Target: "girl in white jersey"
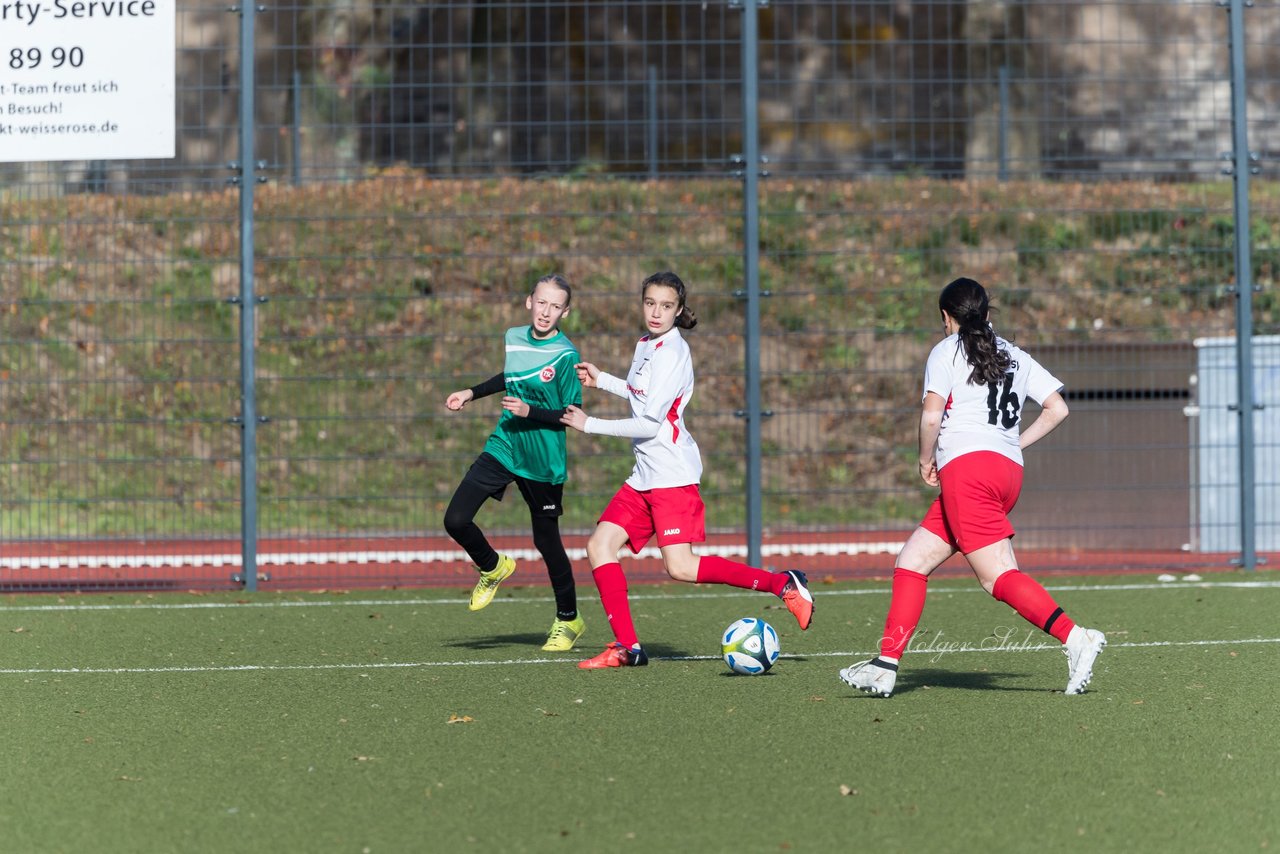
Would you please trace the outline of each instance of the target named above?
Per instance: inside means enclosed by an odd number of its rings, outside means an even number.
[[[638,640],[630,612],[626,579],[617,555],[625,544],[636,554],[656,535],[666,570],[673,579],[693,583],[720,583],[747,589],[766,590],[781,597],[804,631],[810,624],[814,605],[803,573],[796,571],[773,573],[719,557],[694,555],[691,544],[705,541],[705,509],[698,490],[703,465],[698,448],[682,419],[694,388],[694,374],[690,350],[679,330],[694,328],[697,319],[686,305],[686,286],[674,272],[661,272],[647,277],[642,285],[642,311],[647,334],[638,341],[632,366],[625,380],[602,371],[586,361],[576,367],[583,386],[596,387],[630,400],[631,418],[611,420],[589,417],[580,407],[568,406],[562,422],[585,433],[631,437],[635,456],[633,472],[604,510],[586,548],[595,582],[616,640],[600,654],[578,665],[585,669],[646,665],[648,659]]]
[[[1022,450],[1050,433],[1069,413],[1061,394],[1062,384],[1022,349],[996,336],[988,321],[989,301],[983,286],[969,278],[958,278],[944,288],[938,301],[946,337],[930,353],[926,366],[919,440],[921,478],[942,491],[900,552],[894,571],[891,602],[878,657],[840,670],[841,678],[851,686],[885,697],[892,695],[900,660],[923,612],[928,575],[959,550],[985,590],[1062,643],[1070,665],[1066,694],[1081,694],[1091,679],[1093,663],[1107,642],[1103,633],[1076,625],[1040,584],[1019,571],[1011,542],[1014,532],[1008,518],[1022,486]],[[1025,399],[1035,400],[1043,410],[1025,431],[1018,432]]]

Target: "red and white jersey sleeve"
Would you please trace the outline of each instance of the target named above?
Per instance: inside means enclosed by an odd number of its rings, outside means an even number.
[[[589,418],[586,427],[588,433],[632,436],[635,465],[627,483],[638,491],[698,484],[703,467],[699,447],[685,426],[683,414],[693,394],[694,374],[691,353],[678,329],[673,328],[656,341],[644,336],[637,344],[632,365],[626,379],[626,388],[632,414],[631,419],[617,421]]]
[[[995,451],[1022,465],[1023,457],[1019,444],[1019,435],[1024,403],[1029,397],[1039,404],[1064,385],[1023,350],[997,336],[997,347],[1009,353],[1011,364],[1002,381],[976,385],[968,382],[973,369],[966,360],[958,335],[952,334],[934,347],[926,363],[923,395],[933,392],[946,401],[936,454],[936,460],[939,470],[956,457],[976,451]]]

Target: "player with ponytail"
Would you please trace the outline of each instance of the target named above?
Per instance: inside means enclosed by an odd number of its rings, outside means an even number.
[[[919,469],[922,480],[941,491],[898,555],[893,577],[891,601],[877,657],[840,670],[840,677],[850,686],[888,698],[893,692],[900,661],[923,612],[928,576],[956,552],[962,553],[985,590],[1035,626],[1062,642],[1068,661],[1067,695],[1082,693],[1092,677],[1093,664],[1107,642],[1103,633],[1074,624],[1040,584],[1020,571],[1012,546],[1013,528],[1008,517],[1021,492],[1024,450],[1056,428],[1069,412],[1060,392],[1064,385],[1023,350],[996,335],[989,322],[990,305],[985,288],[972,278],[957,278],[944,288],[938,300],[945,338],[933,348],[926,363],[919,433]],[[1029,397],[1041,405],[1041,414],[1024,430],[1020,430],[1023,403]]]
[[[634,470],[603,511],[587,547],[592,573],[615,638],[599,655],[578,664],[581,669],[596,669],[646,665],[649,659],[640,644],[631,616],[626,579],[617,554],[626,545],[636,554],[655,536],[668,574],[675,580],[692,583],[716,583],[778,595],[804,631],[810,624],[814,606],[805,575],[795,570],[775,573],[717,556],[695,554],[691,544],[705,541],[705,508],[698,489],[703,467],[700,452],[685,423],[683,415],[693,393],[694,373],[690,348],[679,331],[692,329],[698,321],[688,305],[685,283],[673,272],[658,272],[646,278],[641,285],[642,320],[648,332],[638,342],[626,380],[606,373],[587,361],[578,364],[578,375],[584,387],[602,389],[630,401],[631,418],[605,419],[590,417],[578,406],[568,406],[562,422],[586,433],[631,438],[635,457]]]
[[[1008,352],[999,348],[994,330],[988,320],[989,300],[984,288],[976,280],[961,277],[951,282],[939,296],[939,310],[953,318],[957,326],[957,345],[962,349],[966,360],[973,368],[968,381],[978,385],[999,381],[1009,368],[1010,357]]]

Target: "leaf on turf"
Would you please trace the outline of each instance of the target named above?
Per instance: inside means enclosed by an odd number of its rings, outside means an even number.
[[[470,723],[475,721],[471,716],[467,715],[460,716],[452,713],[447,721],[448,724],[461,723]]]
[[[842,783],[839,788],[840,794],[843,796],[856,796],[860,794],[859,790],[848,786]]]

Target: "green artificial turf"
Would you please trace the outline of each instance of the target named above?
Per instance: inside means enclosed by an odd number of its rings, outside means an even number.
[[[537,649],[554,614],[547,588],[505,588],[489,610],[468,613],[463,590],[414,590],[336,594],[11,596],[0,603],[0,686],[7,765],[0,783],[0,848],[15,851],[397,852],[402,851],[1246,851],[1280,845],[1280,798],[1274,785],[1280,686],[1280,582],[1270,573],[1211,574],[1203,585],[1135,577],[1054,579],[1049,586],[1069,614],[1109,635],[1088,694],[1065,697],[1066,660],[1054,644],[965,579],[935,579],[914,651],[905,656],[896,694],[888,701],[856,694],[836,678],[840,667],[874,652],[889,597],[884,582],[818,585],[815,625],[803,634],[774,598],[720,587],[634,586],[635,624],[653,660],[648,668],[584,673],[573,665],[611,639],[590,581],[579,586],[588,633],[573,654],[551,655]],[[761,677],[732,676],[718,658],[718,633],[738,616],[763,616],[780,632],[784,658]]]

